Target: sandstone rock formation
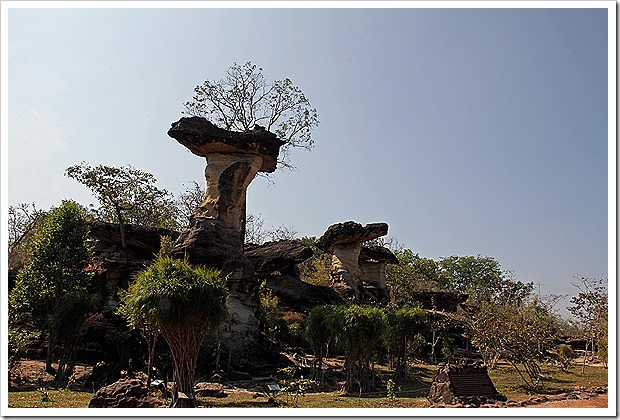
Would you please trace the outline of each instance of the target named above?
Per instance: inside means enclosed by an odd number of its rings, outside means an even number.
[[[228,275],[229,301],[231,319],[223,333],[223,344],[241,358],[252,353],[258,333],[259,284],[255,278],[253,265],[243,252],[244,227],[246,212],[246,190],[258,172],[273,172],[276,168],[279,149],[284,143],[273,134],[259,127],[247,132],[236,132],[220,129],[202,117],[185,117],[172,124],[168,134],[196,155],[206,158],[206,197],[191,216],[189,229],[181,233],[175,244],[172,254],[177,257],[186,257],[194,264],[207,265],[221,269]]]
[[[252,262],[258,278],[265,281],[265,285],[276,296],[284,307],[295,312],[306,312],[314,306],[324,304],[341,304],[345,302],[340,297],[332,288],[304,283],[300,278],[298,265],[313,255],[312,248],[305,246],[300,240],[281,240],[258,245],[246,246],[245,253]]]
[[[387,247],[376,246],[365,246],[361,248],[359,259],[359,264],[361,272],[361,276],[364,287],[379,301],[389,302],[390,298],[389,289],[387,285],[386,274],[386,264],[398,264],[398,259]]]
[[[388,225],[384,223],[372,223],[364,226],[354,221],[347,222],[331,225],[318,240],[318,247],[327,252],[333,254],[331,274],[333,288],[347,301],[360,303],[365,295],[363,284],[363,274],[359,264],[359,259],[362,247],[361,243],[386,235],[388,231]]]
[[[160,248],[162,236],[169,236],[173,241],[180,235],[175,231],[131,225],[125,225],[125,230],[127,251],[126,258],[123,252],[119,224],[97,221],[91,221],[89,235],[94,241],[94,259],[90,269],[95,272],[100,288],[100,293],[104,300],[102,310],[104,314],[113,313],[119,305],[118,289],[126,289],[131,278],[135,273],[141,270],[154,259]]]

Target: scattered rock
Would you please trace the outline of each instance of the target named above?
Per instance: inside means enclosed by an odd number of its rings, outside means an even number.
[[[156,398],[148,394],[148,389],[142,381],[134,378],[126,377],[110,385],[103,387],[96,392],[89,404],[89,408],[152,408],[164,406],[162,402]]]
[[[205,397],[214,397],[219,398],[226,397],[226,392],[225,394],[223,385],[219,383],[199,382],[194,387],[195,392],[196,396]]]

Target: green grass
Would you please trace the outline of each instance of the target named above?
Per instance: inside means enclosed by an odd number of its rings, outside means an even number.
[[[61,389],[62,390],[42,390],[9,392],[8,399],[9,407],[22,408],[74,408],[87,407],[93,395],[91,391],[81,391]]]
[[[545,377],[542,383],[544,388],[537,394],[542,395],[547,395],[560,393],[574,390],[575,387],[582,387],[589,388],[608,384],[608,370],[603,368],[594,366],[586,366],[584,374],[581,373],[581,366],[572,366],[567,373],[556,367],[543,365],[542,368],[542,373]],[[526,389],[521,378],[512,366],[508,363],[501,362],[493,369],[489,369],[489,374],[498,392],[506,396],[509,400],[520,401],[530,398],[534,394]]]
[[[353,408],[430,407],[426,398],[428,394],[436,367],[431,365],[414,365],[409,379],[396,382],[396,400],[387,399],[387,390],[382,386],[378,391],[357,396],[344,395],[339,392],[308,393],[295,399],[291,396],[281,395],[277,396],[275,401],[269,401],[266,395],[250,392],[226,391],[228,395],[223,398],[199,398],[199,405],[206,407],[251,407],[255,408],[268,407],[333,408]],[[568,372],[564,372],[558,368],[543,365],[542,372],[546,378],[543,383],[545,388],[539,394],[554,394],[573,390],[577,387],[591,387],[608,385],[608,370],[600,367],[586,366],[585,373],[581,374],[581,366],[575,366]],[[91,391],[81,390],[56,390],[50,389],[45,392],[39,390],[31,391],[9,392],[9,406],[21,408],[50,407],[87,407],[92,395]],[[526,390],[521,379],[512,366],[506,363],[499,363],[495,369],[490,369],[489,374],[498,391],[510,400],[523,401],[534,395]],[[378,373],[384,381],[392,377],[392,372],[384,366],[376,366]],[[45,401],[47,395],[49,401]]]

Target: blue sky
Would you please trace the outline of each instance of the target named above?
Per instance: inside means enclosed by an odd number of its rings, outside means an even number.
[[[207,79],[218,80],[232,63],[251,61],[262,68],[267,81],[290,77],[318,110],[321,124],[313,133],[314,151],[293,150],[291,157],[299,171],[278,171],[273,177],[274,185],[259,177],[248,188],[248,211],[262,216],[266,227],[293,226],[301,236],[320,236],[330,224],[351,220],[366,223],[384,221],[390,225],[389,234],[420,255],[435,259],[452,255],[489,255],[523,281],[540,283],[542,293],[575,294],[574,275],[600,278],[608,275],[608,219],[608,166],[608,9],[604,8],[563,8],[560,1],[552,8],[529,8],[532,2],[519,3],[520,8],[498,8],[492,1],[489,8],[419,8],[408,2],[401,8],[174,8],[85,8],[89,3],[78,3],[72,8],[8,8],[8,135],[1,140],[8,151],[8,165],[3,181],[9,188],[3,207],[29,201],[45,209],[69,197],[84,204],[97,203],[86,188],[63,175],[66,167],[83,161],[98,164],[134,166],[154,174],[160,186],[178,195],[191,180],[203,181],[204,162],[165,134],[172,122],[180,119],[183,103],[191,99],[193,88]]]

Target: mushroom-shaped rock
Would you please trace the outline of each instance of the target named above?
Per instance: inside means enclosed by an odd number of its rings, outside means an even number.
[[[220,129],[202,117],[185,117],[172,124],[168,134],[195,154],[205,158],[207,163],[205,171],[206,187],[205,199],[196,209],[191,217],[188,229],[181,233],[172,250],[172,257],[187,258],[192,264],[207,265],[220,269],[228,276],[229,302],[231,321],[228,328],[222,333],[222,344],[234,353],[236,360],[246,360],[254,354],[259,332],[258,312],[260,304],[259,289],[260,285],[256,278],[253,265],[243,252],[244,228],[247,188],[258,172],[273,172],[276,167],[279,149],[284,143],[276,135],[258,127],[249,131],[237,132]]]
[[[318,247],[328,252],[332,253],[335,245],[344,245],[354,243],[359,243],[374,239],[386,235],[388,231],[388,227],[387,223],[371,223],[363,226],[359,223],[352,221],[330,225],[325,233],[318,240]]]
[[[196,155],[206,157],[213,153],[221,153],[225,154],[238,153],[259,155],[262,159],[262,164],[259,171],[264,172],[275,172],[280,147],[285,143],[274,134],[259,126],[255,126],[253,130],[238,132],[226,130],[216,126],[204,118],[194,116],[192,117],[184,117],[172,124],[168,132],[169,136],[175,139]]]
[[[258,245],[254,245],[246,246],[244,253],[250,260],[254,266],[255,271],[259,275],[267,275],[275,272],[288,273],[294,270],[294,266],[304,261],[313,255],[313,250],[298,240],[280,240]]]
[[[388,225],[384,223],[372,223],[364,226],[353,221],[331,225],[318,240],[318,247],[333,254],[331,272],[332,286],[344,299],[360,303],[364,294],[362,280],[363,274],[359,264],[359,258],[361,250],[360,243],[383,236],[388,233]]]
[[[380,246],[363,246],[359,256],[359,262],[361,273],[361,278],[367,291],[369,291],[379,301],[384,301],[388,302],[390,300],[389,289],[387,285],[386,274],[386,264],[398,264],[398,258],[388,248]]]

